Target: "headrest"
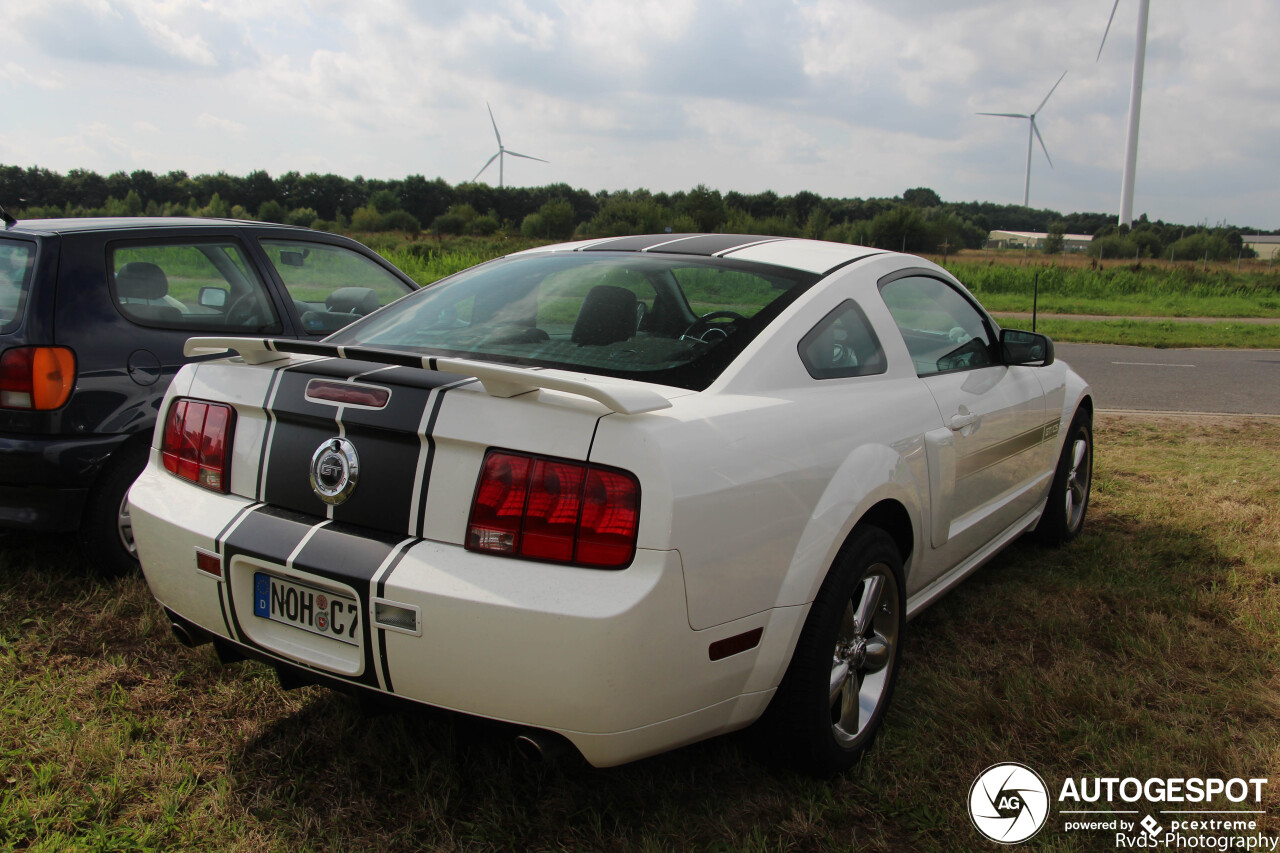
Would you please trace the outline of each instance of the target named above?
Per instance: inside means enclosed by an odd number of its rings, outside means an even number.
[[[117,295],[122,298],[141,299],[149,300],[162,298],[168,294],[168,283],[164,272],[157,264],[146,262],[128,262],[115,273]]]
[[[590,290],[583,302],[571,336],[572,342],[583,345],[604,345],[629,339],[635,332],[638,320],[636,295],[626,288],[609,285],[597,285]]]
[[[325,302],[327,311],[341,313],[350,313],[358,315],[364,315],[378,309],[380,305],[377,294],[372,288],[348,286],[336,289],[330,293]]]

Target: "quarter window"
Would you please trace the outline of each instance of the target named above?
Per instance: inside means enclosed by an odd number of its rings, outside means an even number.
[[[799,353],[806,369],[814,379],[823,379],[862,376],[884,373],[886,369],[886,360],[879,341],[859,306],[851,300],[846,300],[818,323],[799,343]]]
[[[901,333],[919,376],[983,367],[995,363],[992,353],[992,337],[984,317],[974,305],[952,286],[940,280],[922,276],[911,276],[889,282],[881,286],[881,294]]]
[[[26,295],[30,287],[35,256],[35,244],[27,242],[0,240],[0,333],[6,333],[15,329],[21,320]]]
[[[311,334],[328,334],[410,292],[412,288],[367,257],[342,247],[314,242],[279,240],[261,240],[262,246],[293,301],[305,331]]]
[[[196,332],[227,331],[239,333],[279,333],[282,328],[265,288],[237,243],[220,241],[135,245],[114,245],[109,252],[113,295],[122,313],[131,320],[143,325],[187,330]]]

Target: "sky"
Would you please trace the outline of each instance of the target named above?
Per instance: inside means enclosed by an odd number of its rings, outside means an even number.
[[[1020,204],[1024,193],[1027,120],[979,116],[979,112],[1028,113],[1068,73],[1036,119],[1053,164],[1035,146],[1029,204],[1061,211],[1118,212],[1139,0],[1120,0],[1101,60],[1094,61],[1114,0],[362,0],[0,0],[0,164],[71,170],[211,173],[314,172],[387,179],[419,174],[456,184],[470,180],[498,148],[486,103],[509,150],[549,160],[505,159],[508,186],[564,184],[589,190],[687,191],[700,183],[722,192],[811,191],[827,197],[890,197],[923,185],[947,200]],[[1272,0],[1152,0],[1133,214],[1185,224],[1230,224],[1280,231],[1280,68],[1274,58],[1280,31],[1280,4]],[[498,184],[496,162],[481,179]]]

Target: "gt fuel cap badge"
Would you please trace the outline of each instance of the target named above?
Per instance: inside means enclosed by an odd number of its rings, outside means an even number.
[[[327,504],[336,505],[345,502],[350,496],[358,482],[359,462],[355,446],[345,438],[335,437],[323,442],[313,454],[310,467],[310,484],[316,495]]]

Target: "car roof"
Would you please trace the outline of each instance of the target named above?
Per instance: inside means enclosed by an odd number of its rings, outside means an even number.
[[[543,246],[517,253],[522,255],[549,252],[620,252],[678,254],[741,260],[825,275],[856,261],[873,255],[892,254],[883,250],[849,244],[773,236],[702,233],[698,234],[660,234],[607,238]]]
[[[208,228],[233,226],[278,229],[307,232],[311,229],[295,226],[246,220],[186,217],[88,217],[83,218],[39,219],[19,220],[17,224],[3,229],[0,233],[57,234],[103,231],[173,228]]]

